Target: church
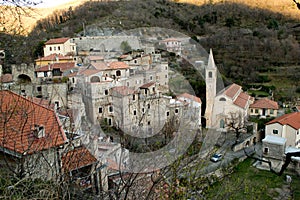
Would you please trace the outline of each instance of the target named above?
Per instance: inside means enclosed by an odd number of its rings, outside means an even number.
[[[217,67],[214,61],[212,50],[210,50],[209,58],[208,59],[208,63],[205,70],[206,92],[206,108],[205,112],[206,124],[206,128],[218,129],[225,132],[226,121],[233,115],[237,117],[238,115],[241,120],[248,116],[248,111],[250,104],[252,104],[255,99],[243,91],[241,86],[234,83],[224,88],[217,92],[217,76],[218,72]]]

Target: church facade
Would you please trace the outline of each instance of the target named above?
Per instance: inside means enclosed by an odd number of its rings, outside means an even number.
[[[254,99],[242,90],[242,87],[234,83],[226,87],[219,91],[217,91],[217,71],[218,73],[217,67],[214,61],[212,50],[210,50],[209,58],[208,63],[205,70],[206,90],[206,111],[205,109],[206,127],[209,128],[218,129],[222,131],[226,129],[226,122],[233,116],[242,120],[243,120],[247,117],[248,113],[249,106],[253,103]]]

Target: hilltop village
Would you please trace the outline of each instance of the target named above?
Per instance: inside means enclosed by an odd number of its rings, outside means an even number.
[[[49,180],[55,178],[62,172],[67,180],[76,183],[81,190],[89,190],[95,193],[111,190],[122,178],[118,171],[131,172],[135,167],[130,151],[144,152],[157,150],[172,140],[176,135],[188,130],[200,134],[232,132],[236,136],[230,144],[234,153],[261,143],[260,162],[256,163],[258,168],[266,168],[269,161],[279,171],[285,160],[286,153],[297,152],[300,145],[300,115],[297,109],[289,114],[281,113],[278,103],[273,98],[256,98],[249,95],[240,85],[233,83],[223,88],[218,87],[218,69],[211,49],[208,55],[202,55],[201,60],[192,60],[194,65],[202,72],[206,87],[205,99],[199,99],[193,90],[183,90],[183,82],[177,82],[181,89],[174,89],[173,84],[179,77],[170,65],[170,59],[181,62],[188,50],[196,47],[189,43],[189,38],[170,37],[161,39],[156,45],[145,44],[136,36],[96,36],[98,37],[55,38],[48,40],[44,47],[44,56],[37,59],[30,65],[11,65],[11,74],[1,74],[1,85],[0,98],[2,127],[0,131],[1,153],[9,158],[9,164],[20,177],[32,176]],[[264,131],[260,130],[250,118],[261,119],[272,119],[264,125]],[[298,157],[292,157],[293,169],[299,170]],[[214,149],[207,149],[206,153],[211,153]],[[1,157],[1,164],[7,162]],[[1,57],[5,60],[5,50]],[[218,138],[215,138],[214,144],[218,143]]]

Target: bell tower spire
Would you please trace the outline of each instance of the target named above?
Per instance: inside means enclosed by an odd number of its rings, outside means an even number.
[[[208,59],[208,63],[205,69],[205,73],[206,89],[206,111],[205,109],[206,126],[207,128],[211,128],[212,126],[212,118],[213,112],[214,102],[216,95],[217,74],[217,69],[213,56],[212,49],[210,49],[209,57]]]

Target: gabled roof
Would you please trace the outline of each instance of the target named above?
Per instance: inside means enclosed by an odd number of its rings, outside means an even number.
[[[100,72],[102,70],[90,69],[85,69],[83,70],[78,72],[79,75],[91,76],[92,75]]]
[[[155,82],[150,82],[145,84],[139,87],[142,89],[146,89],[152,86],[153,85],[155,85]]]
[[[40,105],[32,101],[10,91],[4,91],[0,91],[0,105],[1,111],[0,116],[0,146],[6,150],[6,152],[13,152],[21,154],[29,154],[65,144],[67,139],[55,111]],[[42,137],[37,137],[35,131],[37,127],[43,127],[44,133]]]
[[[132,94],[134,94],[135,91],[131,89],[126,86],[115,86],[117,87],[113,87],[112,90],[114,92],[118,92],[116,93],[123,95],[121,96],[126,96]]]
[[[118,61],[113,61],[115,62],[111,62],[109,65],[109,69],[128,69],[129,67],[126,63]]]
[[[55,105],[52,103],[51,102],[51,101],[45,99],[34,97],[27,97],[27,99],[35,103],[45,107],[47,108],[54,109]]]
[[[223,94],[232,99],[236,96],[241,89],[242,87],[234,83],[232,84],[228,87],[227,87],[223,93]]]
[[[0,78],[0,82],[3,83],[8,83],[13,82],[13,79],[12,74],[3,74]]]
[[[246,108],[250,99],[250,96],[247,94],[243,92],[241,92],[238,97],[237,97],[233,103],[238,106],[244,109]]]
[[[57,59],[60,60],[73,60],[73,57],[71,56],[63,56],[62,54],[58,54],[54,53],[55,54],[51,54],[47,56],[39,58],[35,60],[36,62],[41,61],[56,61]]]
[[[97,162],[97,159],[84,147],[79,147],[67,152],[66,154],[62,156],[62,165],[65,171],[68,172],[85,167],[86,166],[91,165]]]
[[[45,44],[45,45],[56,44],[63,44],[71,38],[66,38],[68,37],[64,38],[56,38],[48,40]]]
[[[177,97],[183,97],[191,100],[196,102],[201,103],[201,99],[199,97],[186,93],[182,93],[184,94],[181,94]]]
[[[300,112],[296,112],[292,113],[286,114],[277,118],[276,118],[273,120],[265,124],[267,125],[271,124],[278,123],[282,125],[288,125],[294,128],[295,129],[300,129]]]
[[[278,103],[267,98],[263,98],[263,99],[256,100],[253,104],[250,105],[250,108],[262,108],[273,109],[278,110],[279,108]]]
[[[63,72],[70,69],[71,69],[75,67],[75,63],[73,62],[67,62],[65,63],[55,63],[48,65],[43,66],[35,70],[37,72],[45,72],[50,71],[54,69],[61,69],[59,70]]]

